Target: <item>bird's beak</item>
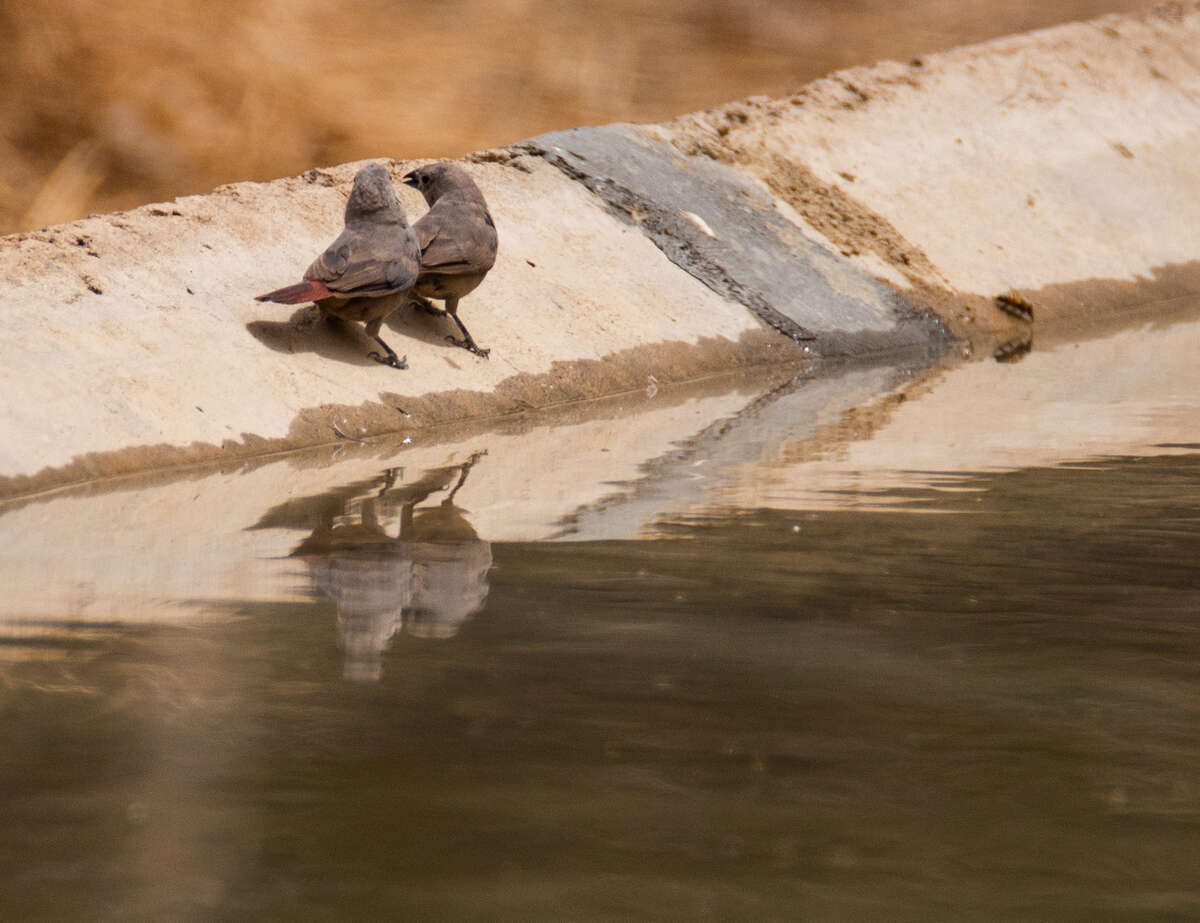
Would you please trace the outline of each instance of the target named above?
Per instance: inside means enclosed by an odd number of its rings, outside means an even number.
[[[411,171],[405,175],[402,179],[403,184],[416,188],[418,187],[418,181],[414,171]]]

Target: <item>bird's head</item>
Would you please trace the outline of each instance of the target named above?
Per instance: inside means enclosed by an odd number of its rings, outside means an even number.
[[[458,164],[446,162],[436,162],[415,169],[403,176],[403,182],[421,192],[427,203],[431,206],[440,198],[448,194],[461,194],[468,197],[482,199],[481,193],[469,174]]]
[[[369,164],[357,172],[346,207],[346,218],[347,222],[381,212],[397,213],[400,218],[404,218],[404,210],[395,192],[388,169],[379,164]]]

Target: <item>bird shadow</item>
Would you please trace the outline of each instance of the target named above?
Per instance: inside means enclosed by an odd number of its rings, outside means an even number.
[[[309,304],[297,309],[287,321],[256,320],[245,324],[247,331],[265,346],[277,352],[292,354],[312,352],[325,358],[361,366],[373,366],[377,364],[367,354],[378,349],[378,345],[367,335],[361,324],[334,317],[324,317],[317,305]],[[390,315],[384,322],[385,339],[403,356],[404,350],[403,341],[392,341],[385,331],[413,340],[456,350],[445,338],[458,330],[450,318],[433,316],[408,305]]]
[[[435,316],[421,310],[411,302],[403,308],[395,312],[384,321],[384,327],[407,338],[449,349],[458,349],[447,341],[447,336],[458,335],[458,328],[449,316]]]
[[[354,365],[371,366],[377,364],[366,354],[379,348],[364,332],[362,325],[332,317],[324,317],[317,306],[310,304],[297,309],[287,321],[251,321],[245,325],[248,332],[267,347],[277,352],[294,354],[311,352],[326,358]]]

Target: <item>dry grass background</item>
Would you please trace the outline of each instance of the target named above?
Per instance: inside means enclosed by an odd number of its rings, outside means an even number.
[[[621,120],[652,121],[753,94],[781,94],[834,69],[889,58],[906,58],[963,43],[1147,4],[1123,0],[715,0],[552,2],[545,0],[187,0],[0,0],[0,30],[6,39],[0,69],[0,232],[37,227],[87,214],[209,189],[226,181],[274,178],[318,166],[373,156],[452,156],[517,140],[551,129]]]

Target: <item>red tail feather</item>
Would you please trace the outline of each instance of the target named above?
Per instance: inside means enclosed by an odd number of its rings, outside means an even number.
[[[322,281],[309,280],[284,287],[262,295],[256,296],[256,301],[286,304],[295,304],[319,301],[332,295],[331,291]]]

